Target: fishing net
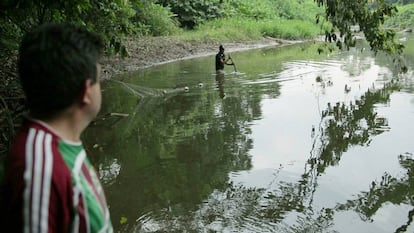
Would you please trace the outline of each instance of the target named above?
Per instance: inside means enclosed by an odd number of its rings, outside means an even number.
[[[146,87],[134,84],[124,82],[115,80],[113,81],[116,82],[122,86],[126,91],[134,95],[135,96],[143,98],[146,97],[161,97],[171,93],[175,91],[176,90],[168,89],[161,89]]]

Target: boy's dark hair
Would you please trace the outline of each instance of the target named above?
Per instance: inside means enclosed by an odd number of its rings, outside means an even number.
[[[19,53],[18,69],[21,83],[26,96],[27,104],[32,116],[42,118],[52,117],[71,105],[79,98],[84,88],[84,81],[90,78],[93,82],[97,82],[97,70],[96,66],[99,61],[103,48],[103,41],[97,34],[90,32],[85,29],[76,27],[68,24],[49,23],[39,27],[33,31],[24,36],[20,46]]]

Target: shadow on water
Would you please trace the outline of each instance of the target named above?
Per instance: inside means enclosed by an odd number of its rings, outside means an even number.
[[[163,65],[103,84],[104,105],[100,117],[86,133],[87,149],[98,169],[106,190],[115,228],[121,232],[410,232],[413,228],[413,161],[411,141],[405,135],[411,135],[414,129],[407,123],[414,119],[410,99],[414,99],[411,74],[396,77],[381,58],[373,58],[371,54],[356,50],[329,57],[316,55],[313,43],[282,48],[265,49],[234,54],[241,74],[228,72],[222,75],[211,74],[212,58],[204,58]],[[397,211],[399,215],[384,219],[384,215],[392,215]],[[129,115],[120,118],[115,112]]]

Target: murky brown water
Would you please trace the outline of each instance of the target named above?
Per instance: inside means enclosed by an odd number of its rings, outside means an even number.
[[[122,232],[368,232],[413,232],[414,196],[414,144],[412,138],[414,130],[414,111],[413,76],[411,71],[405,75],[395,75],[389,68],[389,59],[380,57],[374,58],[368,51],[359,49],[332,55],[318,55],[314,44],[305,44],[279,48],[264,49],[232,54],[238,71],[229,65],[223,78],[214,73],[214,57],[209,57],[177,62],[139,71],[135,74],[122,77],[117,81],[108,81],[103,84],[104,102],[100,117],[85,134],[88,151],[103,180],[116,230]],[[407,57],[410,70],[414,67],[414,61]]]

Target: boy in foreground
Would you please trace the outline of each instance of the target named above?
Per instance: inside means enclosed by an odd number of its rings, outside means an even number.
[[[9,232],[51,233],[56,232],[113,232],[109,211],[106,203],[105,196],[97,175],[87,157],[80,138],[81,134],[98,113],[101,105],[100,74],[99,60],[103,49],[103,43],[100,37],[86,30],[65,24],[46,24],[25,35],[20,45],[18,66],[19,76],[25,95],[30,114],[16,137],[6,160],[3,200],[1,210],[4,215],[0,217],[2,231]]]

